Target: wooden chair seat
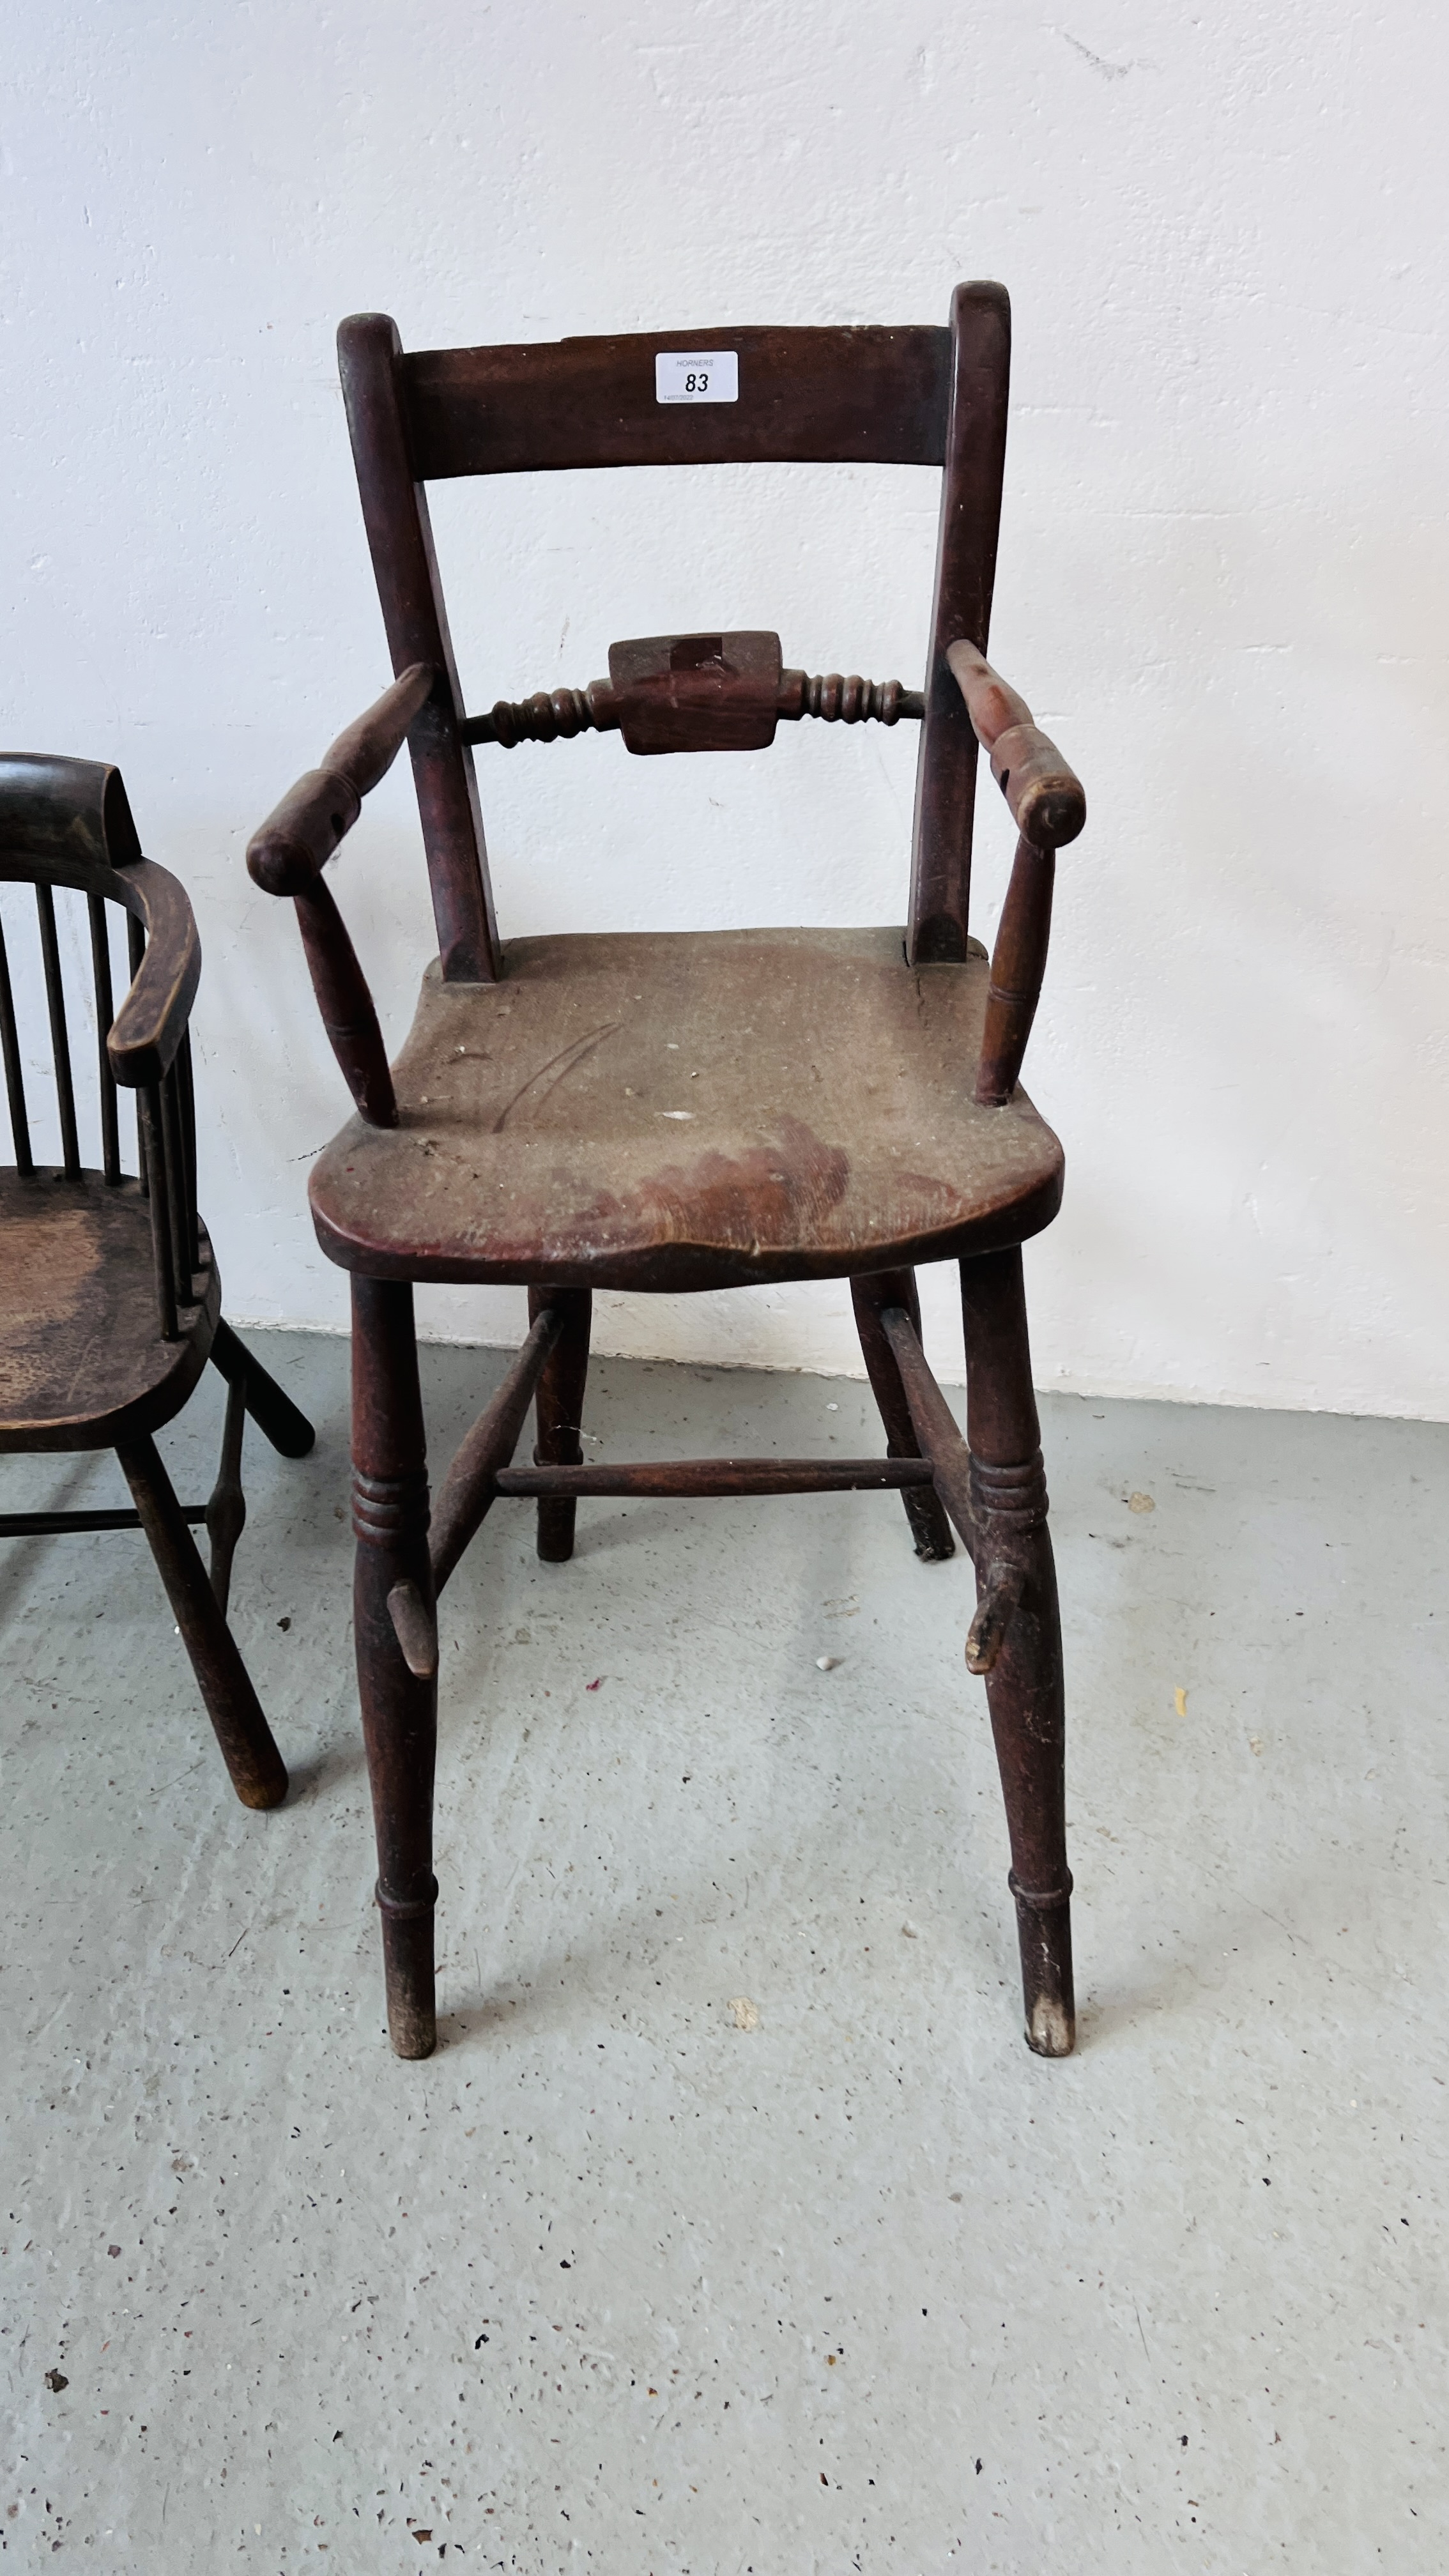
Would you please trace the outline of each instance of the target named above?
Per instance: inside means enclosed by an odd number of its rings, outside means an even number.
[[[180,1338],[171,1343],[158,1337],[152,1234],[148,1203],[134,1177],[111,1185],[100,1171],[22,1173],[0,1167],[0,1435],[0,1452],[102,1449],[155,1430],[181,1410],[206,1365],[219,1314],[219,1283],[204,1230],[201,1236],[200,1302],[182,1310]]]
[[[951,967],[907,967],[899,928],[550,936],[507,943],[505,978],[493,985],[447,983],[432,966],[394,1076],[400,1124],[387,1129],[352,1119],[313,1168],[311,1203],[321,1246],[341,1265],[378,1277],[684,1290],[841,1275],[974,1254],[1033,1235],[1055,1216],[1062,1192],[1063,1150],[1021,1089],[999,1109],[973,1101],[989,971],[984,957]]]

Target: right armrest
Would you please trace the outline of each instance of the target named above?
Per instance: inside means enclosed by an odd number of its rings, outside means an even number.
[[[370,1125],[389,1127],[397,1125],[396,1101],[387,1057],[370,992],[345,927],[321,872],[357,818],[363,798],[390,768],[414,720],[431,693],[437,676],[431,666],[417,663],[401,675],[381,698],[333,743],[320,768],[300,778],[248,844],[247,865],[254,882],[273,895],[293,897],[318,1007],[335,1055],[361,1115]]]
[[[418,712],[431,694],[436,675],[431,666],[419,663],[407,669],[375,703],[334,741],[319,768],[303,775],[286,794],[248,844],[248,872],[262,889],[277,896],[305,894],[358,818],[363,799],[389,770]]]
[[[139,915],[147,935],[147,946],[105,1041],[112,1076],[121,1085],[146,1089],[160,1082],[173,1063],[185,1032],[200,973],[201,955],[193,912],[184,888],[166,869],[139,857],[118,871],[139,895]]]
[[[1080,781],[1050,739],[1039,729],[1025,700],[1003,680],[974,645],[961,639],[947,647],[946,659],[962,693],[971,721],[1021,835],[1038,847],[1055,849],[1077,838],[1086,823],[1086,800]]]

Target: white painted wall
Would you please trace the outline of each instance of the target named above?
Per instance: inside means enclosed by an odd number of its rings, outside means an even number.
[[[148,846],[191,887],[207,956],[197,1026],[207,1145],[204,1197],[236,1316],[337,1326],[344,1284],[315,1251],[303,1206],[306,1166],[342,1108],[286,911],[251,891],[241,861],[249,828],[388,674],[336,387],[332,331],[350,309],[390,309],[413,346],[715,321],[942,320],[957,276],[999,276],[1014,295],[1018,355],[994,650],[1086,777],[1093,821],[1063,862],[1054,956],[1028,1079],[1069,1150],[1066,1210],[1029,1259],[1041,1382],[1254,1403],[1449,1416],[1444,1139],[1449,1040],[1445,647],[1446,20],[1419,0],[1222,0],[1214,10],[1076,0],[1061,23],[1011,5],[663,0],[657,6],[261,0],[242,10],[11,0],[1,222],[7,395],[3,729],[12,743],[119,760]],[[611,636],[712,622],[777,626],[794,661],[919,677],[937,497],[925,473],[757,470],[437,490],[436,520],[470,702],[597,673]],[[637,764],[611,740],[479,757],[504,928],[871,920],[902,913],[915,741],[808,729],[760,757]],[[603,1347],[819,1368],[857,1367],[844,1292],[804,1289],[701,1300],[602,1300]],[[431,942],[424,874],[405,769],[381,790],[338,868],[338,888],[395,1038]],[[519,1295],[433,1292],[429,1328],[485,1342],[513,1337]],[[993,795],[980,829],[981,928],[995,919],[1009,836]],[[927,1283],[942,1368],[960,1348],[946,1273]]]

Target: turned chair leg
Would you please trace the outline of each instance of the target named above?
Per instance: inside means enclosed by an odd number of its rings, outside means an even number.
[[[583,1452],[579,1435],[587,1374],[592,1302],[588,1289],[529,1288],[529,1324],[546,1306],[564,1314],[565,1327],[543,1368],[535,1393],[537,1431],[534,1464],[581,1464]],[[565,1562],[572,1556],[575,1541],[576,1497],[542,1497],[537,1505],[537,1554],[547,1562]]]
[[[1031,1373],[1020,1249],[1016,1248],[961,1263],[978,1601],[1000,1604],[985,1625],[978,1619],[990,1715],[1008,1822],[1012,1864],[1009,1882],[1016,1903],[1028,2043],[1041,2056],[1065,2056],[1074,2048],[1075,2018],[1065,1826],[1063,1668],[1056,1578],[1047,1521],[1047,1497]]]
[[[206,1506],[205,1521],[210,1543],[210,1582],[223,1616],[227,1612],[232,1565],[235,1549],[246,1521],[246,1500],[241,1478],[241,1459],[246,1416],[245,1392],[240,1381],[232,1380],[228,1385],[221,1454],[216,1481]]]
[[[190,1658],[236,1793],[245,1806],[263,1810],[282,1803],[288,1788],[287,1772],[155,1445],[149,1437],[123,1444],[117,1453]]]
[[[436,1616],[429,1553],[425,1438],[418,1375],[411,1285],[353,1277],[353,1444],[355,1560],[354,1609],[356,1657],[379,1865],[376,1895],[381,1914],[389,2028],[396,2054],[409,2059],[426,2058],[435,2048],[434,1919],[437,1885],[432,1868],[432,1816],[436,1737],[436,1657],[430,1674],[409,1668],[388,1598],[400,1586],[425,1623]]]
[[[230,1387],[241,1389],[244,1406],[272,1446],[281,1454],[297,1458],[309,1453],[316,1439],[313,1426],[222,1317],[217,1323],[210,1351],[211,1360]]]
[[[889,1457],[915,1457],[921,1455],[896,1359],[878,1321],[883,1307],[904,1308],[919,1339],[921,1330],[919,1301],[913,1271],[868,1274],[851,1280],[851,1293],[864,1360],[887,1434]],[[954,1536],[944,1506],[931,1486],[903,1488],[901,1497],[919,1558],[937,1562],[954,1554]]]

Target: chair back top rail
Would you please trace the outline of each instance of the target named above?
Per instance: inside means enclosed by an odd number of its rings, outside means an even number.
[[[423,481],[504,472],[763,461],[942,464],[950,377],[950,332],[938,326],[790,328],[747,326],[566,339],[555,343],[413,352],[402,359],[401,383],[414,471]],[[734,363],[713,373],[720,395],[693,393],[677,400],[660,391],[671,358],[718,352]]]

